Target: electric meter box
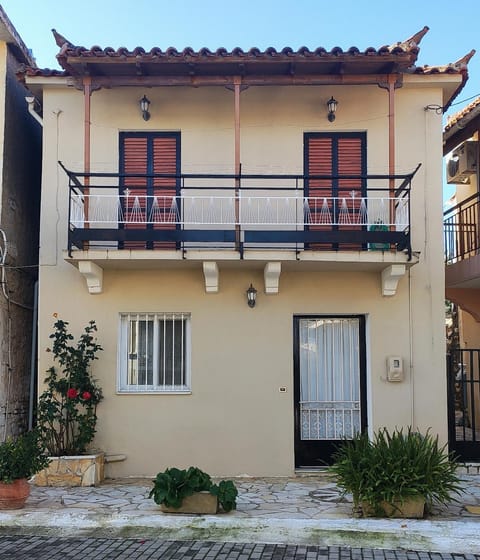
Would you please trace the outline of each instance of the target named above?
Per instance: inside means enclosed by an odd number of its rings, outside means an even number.
[[[387,380],[390,382],[401,382],[404,380],[403,361],[401,357],[397,356],[391,356],[387,358]]]

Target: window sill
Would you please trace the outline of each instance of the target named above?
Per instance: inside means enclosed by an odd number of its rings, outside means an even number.
[[[174,390],[170,391],[151,389],[153,390],[131,389],[117,389],[116,394],[121,395],[191,395],[192,393],[191,389],[181,390]]]

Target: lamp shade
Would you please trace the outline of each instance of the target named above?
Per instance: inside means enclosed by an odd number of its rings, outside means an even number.
[[[247,296],[247,300],[248,306],[252,308],[255,307],[256,303],[256,299],[257,291],[253,286],[251,283],[250,286],[247,290],[246,292]]]
[[[328,115],[328,120],[331,122],[335,120],[335,115],[338,104],[338,101],[331,96],[327,103]]]
[[[147,121],[150,117],[149,108],[151,102],[150,101],[146,96],[147,95],[143,95],[139,102],[142,115],[143,119]]]

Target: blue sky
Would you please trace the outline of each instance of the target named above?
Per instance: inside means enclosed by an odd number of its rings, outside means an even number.
[[[313,49],[321,46],[329,50],[338,45],[344,50],[356,45],[361,51],[371,46],[375,48],[407,39],[426,25],[431,29],[421,42],[421,50],[417,65],[439,65],[455,62],[473,49],[478,52],[469,63],[469,81],[447,114],[455,113],[480,94],[480,0],[404,0],[400,2],[389,2],[385,0],[246,0],[231,2],[223,0],[85,0],[68,2],[64,0],[0,0],[1,4],[27,46],[31,49],[40,67],[59,68],[55,57],[59,50],[50,31],[54,28],[74,44],[90,47],[95,45],[132,48],[139,46],[149,49],[155,46],[164,50],[171,46],[181,50],[188,46],[195,49],[224,47],[230,50],[237,46],[246,50],[254,46],[263,50],[270,46],[280,49],[287,46],[297,49],[303,46]],[[453,191],[453,187],[445,185],[444,197],[448,198]]]
[[[254,46],[264,49],[270,46],[280,49],[286,46],[296,49],[303,46],[313,49],[320,46],[330,49],[336,45],[346,49],[354,45],[363,50],[370,46],[376,48],[408,38],[426,25],[431,29],[423,39],[418,64],[443,64],[456,61],[473,48],[478,51],[470,63],[470,80],[456,102],[480,94],[480,0],[405,0],[396,3],[383,0],[345,0],[336,2],[332,0],[247,0],[232,2],[225,0],[87,0],[68,2],[61,0],[0,0],[3,7],[27,46],[31,48],[39,66],[56,68],[57,48],[50,30],[55,28],[73,43],[87,47],[95,45],[133,48],[138,45],[148,49],[155,46],[165,49],[170,46],[180,49],[190,46],[197,50],[202,47],[231,49],[237,46],[246,49]],[[453,106],[450,113],[462,108],[467,102]]]

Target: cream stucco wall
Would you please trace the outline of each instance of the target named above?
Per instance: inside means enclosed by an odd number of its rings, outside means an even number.
[[[371,433],[375,428],[412,425],[423,430],[430,428],[446,442],[446,412],[441,171],[441,117],[423,110],[427,104],[442,103],[442,88],[430,79],[428,88],[407,83],[396,92],[396,170],[406,172],[423,163],[414,181],[412,194],[413,248],[419,255],[419,261],[400,282],[395,297],[382,297],[379,271],[297,270],[293,262],[281,274],[279,295],[259,295],[256,309],[247,308],[244,292],[251,282],[259,288],[263,281],[263,269],[244,261],[230,266],[220,261],[220,293],[206,294],[201,266],[181,263],[175,268],[158,265],[154,270],[104,270],[103,294],[90,296],[77,269],[63,260],[62,251],[67,245],[67,179],[55,162],[60,159],[69,168],[81,171],[83,156],[83,96],[78,90],[47,86],[44,92],[44,154],[41,245],[39,372],[49,367],[49,355],[42,350],[48,346],[54,312],[69,322],[76,335],[89,319],[97,320],[100,341],[105,349],[94,369],[106,397],[99,407],[99,424],[95,445],[111,453],[126,453],[127,461],[110,465],[108,475],[151,475],[166,467],[196,465],[217,475],[286,475],[294,471],[293,351],[293,317],[298,314],[360,314],[366,316],[368,426]],[[241,157],[244,173],[301,173],[303,169],[303,133],[315,131],[367,131],[368,172],[388,172],[388,99],[386,91],[375,86],[338,87],[250,88],[241,94]],[[163,88],[148,90],[152,117],[146,124],[139,115],[138,100],[145,91],[133,88],[95,91],[92,97],[92,171],[118,170],[118,133],[127,130],[181,131],[182,172],[233,172],[234,158],[233,92],[221,88]],[[192,392],[188,395],[128,395],[116,393],[119,312],[180,311],[191,313],[192,339]],[[401,355],[406,375],[403,383],[387,383],[385,377],[387,356]],[[325,102],[333,94],[340,101],[334,124],[326,121]]]

